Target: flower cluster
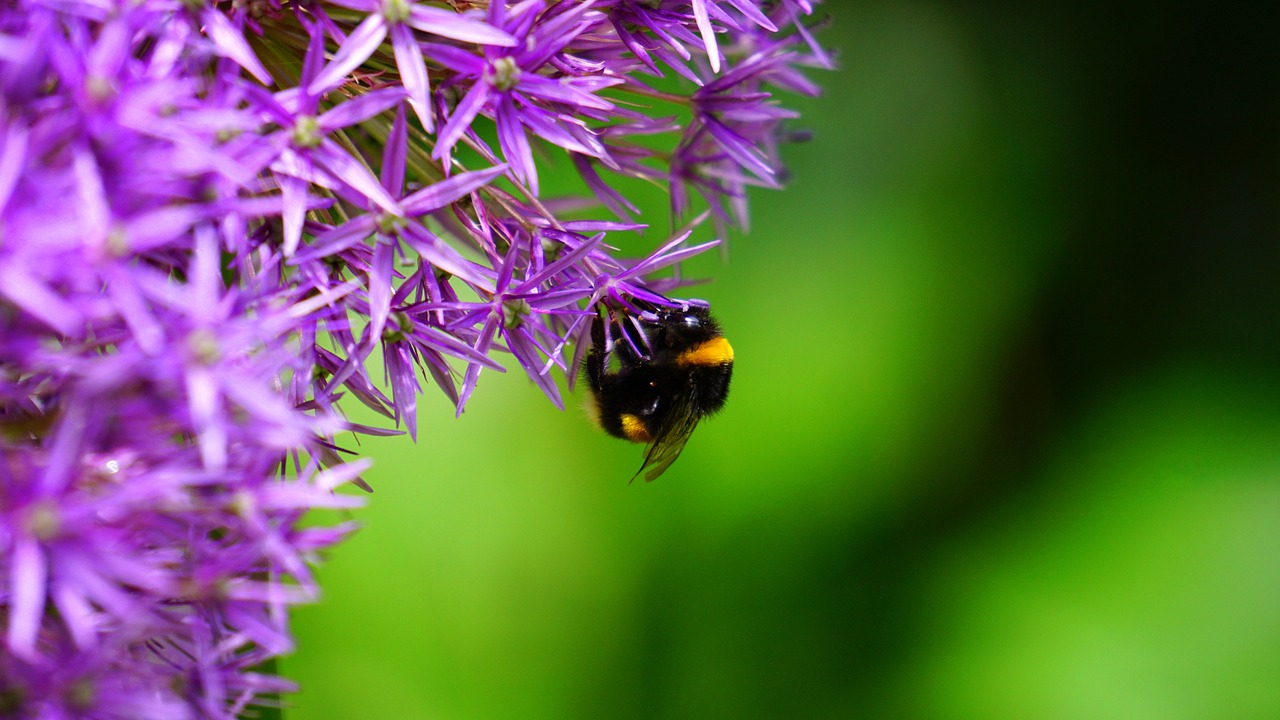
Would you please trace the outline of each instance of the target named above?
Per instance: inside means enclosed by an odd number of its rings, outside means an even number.
[[[353,527],[300,522],[310,510],[358,507],[363,497],[334,489],[363,483],[364,461],[344,459],[340,434],[399,432],[351,423],[338,409],[347,394],[416,436],[416,397],[429,383],[463,410],[483,370],[515,364],[558,406],[555,367],[573,377],[597,303],[664,302],[679,281],[652,275],[716,244],[687,242],[704,217],[723,230],[746,222],[746,188],[779,184],[777,145],[792,114],[776,105],[773,90],[817,92],[799,70],[830,65],[803,22],[814,10],[806,0],[450,0],[446,3],[408,0],[16,0],[0,10],[0,639],[0,716],[227,719],[291,686],[262,666],[291,648],[287,609],[318,596],[309,566]],[[675,235],[645,258],[623,260],[605,238],[647,227],[621,187],[637,179],[669,187]],[[543,197],[538,170],[559,155],[578,174],[583,199]]]

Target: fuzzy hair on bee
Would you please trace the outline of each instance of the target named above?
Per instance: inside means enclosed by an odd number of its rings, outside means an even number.
[[[631,481],[643,474],[647,482],[656,479],[677,459],[700,420],[720,410],[726,401],[732,376],[734,356],[732,348],[708,308],[699,306],[665,307],[643,303],[639,313],[606,304],[599,307],[591,330],[592,344],[585,357],[585,368],[594,403],[594,414],[601,427],[612,436],[647,445],[642,466]]]

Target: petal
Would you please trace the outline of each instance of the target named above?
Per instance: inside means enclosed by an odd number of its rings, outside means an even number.
[[[456,416],[460,417],[465,410],[465,406],[477,383],[481,368],[479,364],[473,363],[468,366],[458,401]],[[476,352],[481,355],[487,355],[488,351],[492,344],[498,325],[499,316],[491,311],[487,317],[475,348]]]
[[[219,472],[226,468],[227,454],[227,434],[221,406],[221,398],[216,381],[210,371],[203,367],[188,367],[186,374],[186,380],[189,410],[194,428],[199,436],[198,442],[202,461],[206,469],[215,472]]]
[[[444,358],[438,353],[432,350],[419,347],[420,365],[425,364],[427,371],[436,385],[456,407],[459,399],[455,374]]]
[[[371,215],[362,215],[318,236],[309,246],[290,260],[290,264],[299,264],[316,260],[328,256],[335,255],[355,245],[371,235],[376,227],[376,219]]]
[[[547,100],[604,111],[612,110],[615,106],[608,101],[584,91],[566,80],[559,80],[533,75],[523,75],[520,80],[519,88],[520,92]],[[607,87],[619,83],[604,82],[596,84],[600,87]]]
[[[76,307],[51,290],[24,268],[14,264],[0,264],[0,295],[35,318],[66,336],[73,336],[84,326],[84,317]]]
[[[129,273],[122,265],[112,263],[104,269],[105,288],[111,298],[114,308],[125,322],[141,350],[148,355],[158,355],[163,346],[164,332]]]
[[[508,169],[505,164],[481,170],[464,172],[423,188],[404,198],[401,203],[406,215],[417,216],[442,208],[464,197],[479,188],[484,186]]]
[[[431,43],[423,43],[420,47],[426,50],[427,55],[447,68],[454,71],[460,75],[478,77],[483,74],[486,63],[485,59],[471,52],[453,46]]]
[[[526,184],[534,196],[539,195],[537,172],[533,159],[531,149],[523,127],[520,122],[517,109],[509,95],[504,95],[497,109],[496,118],[499,143],[515,177]]]
[[[305,181],[289,175],[281,175],[276,179],[281,188],[282,196],[283,252],[286,257],[292,256],[300,244],[307,203],[307,189],[308,185]]]
[[[424,32],[465,42],[470,42],[482,45],[510,47],[516,45],[516,39],[509,34],[485,22],[472,19],[458,13],[438,8],[415,4],[411,9],[406,23]]]
[[[582,258],[589,254],[603,239],[605,235],[603,232],[597,234],[553,263],[543,268],[537,273],[528,277],[521,284],[520,288],[532,289],[578,262]]]
[[[313,161],[322,166],[334,178],[339,180],[368,200],[394,215],[404,214],[398,204],[363,163],[355,159],[343,148],[327,138],[320,146],[309,151]]]
[[[309,95],[316,96],[322,95],[343,83],[349,74],[363,63],[378,49],[387,33],[386,22],[380,13],[373,13],[368,15],[342,43],[340,49],[330,62],[306,87],[306,91]]]
[[[619,276],[633,278],[642,277],[662,268],[682,261],[687,258],[705,251],[720,244],[720,240],[715,240],[679,250],[674,250],[689,237],[689,232],[683,232]]]
[[[231,21],[224,13],[212,8],[207,8],[201,15],[201,19],[205,24],[204,31],[217,49],[219,55],[230,59],[247,71],[260,82],[266,85],[271,85],[273,80],[244,37],[241,29],[233,25]]]
[[[368,276],[368,288],[371,344],[380,341],[390,310],[391,288],[395,250],[394,242],[379,235],[374,247],[373,261]]]
[[[594,164],[588,156],[572,152],[571,158],[581,177],[598,199],[621,219],[628,220],[640,212],[632,203],[610,186],[605,183],[596,170]]]
[[[408,148],[407,143],[407,124],[403,106],[397,108],[397,113],[384,147],[382,167],[380,173],[380,180],[384,188],[394,196],[402,193],[405,179],[405,171]]]
[[[47,587],[47,568],[45,555],[36,540],[26,537],[14,538],[10,581],[11,587],[8,636],[7,641],[9,648],[18,656],[28,660],[36,660],[38,656],[35,645],[44,610]]]
[[[524,326],[520,330],[503,332],[509,348],[521,366],[526,370],[526,374],[552,402],[559,409],[563,410],[563,403],[557,385],[549,373],[541,373],[542,362],[538,353],[538,348],[532,337],[526,334]]]
[[[691,0],[696,23],[704,43],[712,71],[717,74],[720,69],[720,56],[713,28],[708,17],[707,0]]]
[[[357,478],[372,466],[373,462],[370,458],[364,458],[328,468],[316,474],[312,481],[316,487],[325,490],[333,490]]]
[[[59,582],[54,585],[51,592],[52,598],[64,623],[70,632],[73,640],[80,649],[93,648],[97,638],[97,614],[80,590],[69,583]]]
[[[447,243],[441,241],[424,228],[412,223],[401,230],[401,237],[429,264],[461,279],[477,289],[493,292],[493,280],[480,273],[488,268],[481,268],[465,258]]]
[[[3,147],[0,151],[0,209],[4,208],[8,203],[10,197],[21,176],[22,169],[25,165],[28,135],[27,129],[17,124],[12,124],[6,130]]]
[[[763,180],[772,182],[774,174],[773,168],[769,166],[759,149],[750,142],[714,118],[704,118],[704,124],[719,146],[739,165]]]
[[[599,158],[607,165],[616,165],[601,142],[588,130],[583,127],[574,119],[566,118],[562,115],[558,117],[533,106],[525,106],[520,109],[520,120],[529,130],[539,137],[572,152]]]
[[[426,132],[431,133],[435,131],[429,96],[429,78],[422,52],[411,30],[403,24],[398,24],[391,28],[392,41],[396,62],[409,104],[414,110]]]
[[[398,421],[403,420],[412,439],[416,442],[416,397],[420,390],[409,354],[408,344],[403,343],[389,343],[384,348],[384,355],[387,372],[392,388],[392,398]]]
[[[125,234],[129,249],[136,253],[143,253],[154,250],[175,240],[186,237],[194,224],[206,214],[204,208],[192,205],[169,205],[134,216],[125,223]]]
[[[373,117],[398,104],[404,99],[405,91],[400,87],[385,87],[348,100],[337,105],[317,118],[318,125],[326,132],[356,124]]]
[[[370,13],[378,11],[381,5],[380,0],[326,0],[333,4],[350,9]]]
[[[499,372],[506,372],[502,366],[466,343],[442,331],[430,326],[422,326],[415,329],[412,338],[415,345],[429,347],[478,365]]]
[[[455,108],[447,123],[441,131],[432,155],[434,159],[438,160],[444,157],[461,138],[469,128],[471,123],[482,108],[490,93],[490,85],[482,79],[478,79],[463,99]]]

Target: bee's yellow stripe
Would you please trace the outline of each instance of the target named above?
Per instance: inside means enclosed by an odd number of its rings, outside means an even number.
[[[734,352],[727,339],[722,336],[711,339],[680,354],[677,359],[677,363],[683,365],[697,365],[712,366],[732,363],[734,359]]]
[[[646,424],[640,417],[633,414],[622,414],[620,418],[623,432],[627,439],[639,443],[648,443],[651,439],[651,435]]]

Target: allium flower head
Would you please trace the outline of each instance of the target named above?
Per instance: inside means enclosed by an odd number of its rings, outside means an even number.
[[[817,92],[799,70],[831,64],[804,24],[814,7],[798,0],[493,0],[478,3],[425,0],[210,1],[15,0],[0,10],[0,643],[0,714],[35,717],[232,718],[292,686],[261,667],[292,648],[288,608],[320,596],[310,567],[355,525],[300,523],[310,512],[356,508],[365,500],[340,486],[365,488],[366,460],[346,460],[350,434],[417,434],[417,395],[434,386],[463,413],[486,371],[517,368],[558,407],[560,373],[573,383],[597,303],[626,308],[667,304],[682,282],[664,272],[720,241],[690,241],[707,217],[723,232],[746,223],[746,187],[776,187],[782,177],[778,147],[794,114],[778,106],[774,91]],[[654,222],[610,183],[623,175],[669,187],[672,213],[657,225],[682,228],[641,259],[618,258],[612,238],[644,232]],[[547,155],[565,154],[591,195],[574,200],[541,195]],[[355,400],[388,418],[388,428],[354,424],[341,413]]]

